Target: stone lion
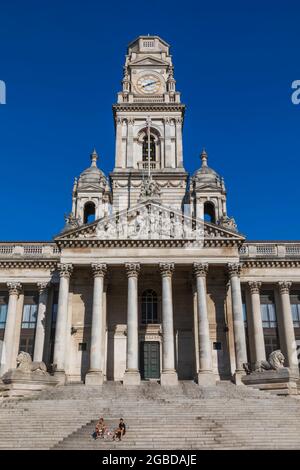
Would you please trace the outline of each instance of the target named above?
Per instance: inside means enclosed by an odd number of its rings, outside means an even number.
[[[47,373],[47,368],[44,362],[33,362],[30,355],[26,352],[22,351],[18,354],[17,359],[17,369],[23,372],[36,372],[36,371],[40,372]]]
[[[248,363],[243,365],[245,370],[248,375],[252,372],[262,372],[268,370],[276,370],[280,369],[284,367],[284,362],[285,358],[283,354],[280,350],[276,350],[269,354],[269,356],[268,361],[258,361],[252,366]]]

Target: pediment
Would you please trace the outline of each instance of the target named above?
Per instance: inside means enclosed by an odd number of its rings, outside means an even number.
[[[93,191],[97,191],[98,193],[99,189],[100,182],[97,184],[88,184],[90,183],[85,184],[81,184],[80,189],[82,191],[88,191],[86,192]]]
[[[168,62],[151,56],[147,56],[140,59],[136,59],[135,61],[132,61],[130,65],[133,66],[147,65],[151,65],[155,66],[156,65],[163,66],[167,66],[169,65]]]
[[[158,203],[157,201],[149,199],[149,200],[135,206],[128,210],[120,211],[91,223],[73,229],[63,233],[56,237],[55,241],[66,246],[68,243],[81,245],[85,242],[110,242],[118,243],[130,241],[138,243],[151,242],[158,242],[156,244],[167,242],[178,242],[179,244],[194,243],[201,246],[213,246],[215,241],[217,245],[238,244],[245,240],[243,236],[226,228],[184,215],[179,211],[175,211]]]

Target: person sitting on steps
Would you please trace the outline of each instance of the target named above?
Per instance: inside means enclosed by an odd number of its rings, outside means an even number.
[[[106,426],[104,422],[104,419],[101,417],[97,423],[95,428],[95,432],[93,434],[93,438],[95,439],[99,438],[97,437],[103,438],[106,430]]]
[[[115,429],[114,433],[113,440],[118,439],[120,441],[122,440],[122,436],[124,436],[126,432],[126,426],[123,419],[121,417],[118,428],[116,429]]]

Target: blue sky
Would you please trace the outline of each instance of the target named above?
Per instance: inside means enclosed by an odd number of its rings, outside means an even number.
[[[300,38],[300,3],[296,1],[266,0],[160,2],[156,0],[120,2],[49,0],[40,1],[0,0],[0,79],[5,81],[7,88],[7,105],[0,105],[0,147],[1,169],[0,198],[0,240],[50,240],[64,225],[64,213],[70,211],[73,179],[89,164],[89,155],[95,145],[100,157],[100,166],[107,173],[112,170],[114,163],[114,130],[111,107],[119,90],[127,44],[140,34],[157,34],[171,44],[178,90],[182,92],[182,100],[187,106],[184,128],[184,159],[186,169],[191,173],[200,166],[199,156],[202,146],[207,149],[210,165],[224,176],[228,194],[228,213],[236,218],[240,231],[250,239],[300,239],[299,189],[300,181],[300,105],[296,106],[291,103],[291,82],[300,78],[299,46]]]

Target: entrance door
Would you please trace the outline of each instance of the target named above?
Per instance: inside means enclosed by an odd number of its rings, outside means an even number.
[[[160,379],[160,346],[159,342],[150,342],[146,341],[141,343],[141,352],[140,356],[141,362],[140,366],[141,376],[143,380],[152,379]]]

